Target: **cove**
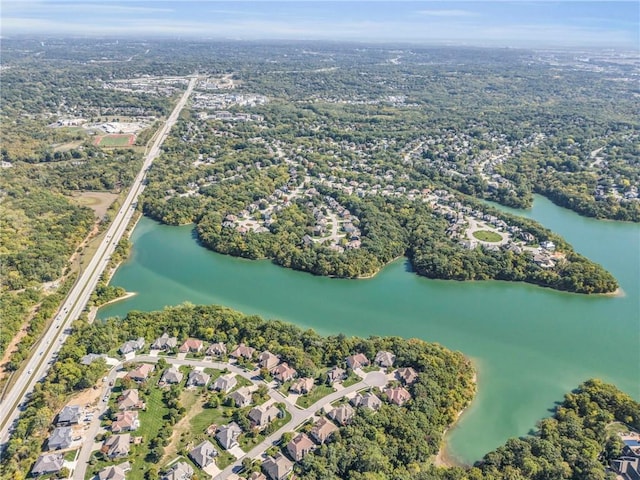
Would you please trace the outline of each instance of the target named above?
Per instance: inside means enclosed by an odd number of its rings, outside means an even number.
[[[580,253],[600,263],[616,276],[625,295],[620,297],[573,295],[520,283],[436,281],[413,275],[406,260],[396,260],[371,280],[343,280],[324,278],[275,266],[268,261],[250,261],[217,254],[198,245],[191,226],[170,228],[143,217],[134,231],[132,257],[119,268],[111,283],[139,294],[101,309],[97,317],[124,316],[130,310],[152,311],[187,301],[198,304],[221,304],[251,314],[288,321],[323,334],[372,335],[397,335],[437,342],[474,358],[479,371],[479,387],[477,397],[447,438],[449,455],[470,464],[509,438],[527,434],[566,393],[588,378],[597,377],[614,384],[640,401],[640,225],[586,219],[537,195],[530,211],[512,211],[532,218],[565,237]]]

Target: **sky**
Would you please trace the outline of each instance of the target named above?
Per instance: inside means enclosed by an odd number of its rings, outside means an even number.
[[[611,2],[583,1],[430,1],[310,1],[306,0],[278,1],[219,1],[211,0],[189,1],[163,0],[130,1],[116,0],[0,0],[0,34],[4,37],[20,34],[40,35],[129,37],[151,38],[155,37],[256,40],[263,39],[340,40],[371,42],[401,42],[487,46],[606,47],[621,47],[640,50],[640,2],[636,0]]]

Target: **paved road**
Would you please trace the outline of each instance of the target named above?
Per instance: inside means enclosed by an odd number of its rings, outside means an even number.
[[[159,131],[127,196],[92,259],[73,287],[48,330],[44,332],[36,354],[31,357],[25,366],[24,371],[13,386],[6,394],[0,406],[0,451],[2,451],[9,438],[10,432],[18,418],[21,405],[25,404],[36,383],[43,379],[54,358],[67,336],[66,329],[70,327],[73,321],[79,317],[86,305],[117,244],[124,233],[134,213],[138,198],[144,189],[144,180],[148,169],[160,152],[160,147],[178,118],[197,82],[198,77],[192,77],[187,89],[169,117]]]

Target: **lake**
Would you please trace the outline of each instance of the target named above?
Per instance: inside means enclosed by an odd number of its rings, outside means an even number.
[[[397,335],[437,342],[473,358],[479,371],[477,397],[448,437],[448,453],[459,460],[470,464],[511,437],[527,434],[566,393],[588,378],[597,377],[614,384],[640,401],[640,225],[587,219],[537,196],[530,212],[508,210],[534,219],[566,238],[578,252],[600,263],[617,277],[625,296],[616,297],[569,294],[521,283],[495,282],[462,282],[429,280],[411,273],[407,260],[395,261],[370,280],[329,279],[278,267],[267,261],[250,261],[217,254],[197,245],[191,226],[170,228],[143,217],[132,234],[134,245],[130,260],[121,266],[111,282],[138,295],[100,310],[99,317],[124,316],[129,310],[155,310],[187,301],[198,304],[221,304],[247,313],[285,320],[323,334],[372,335]]]

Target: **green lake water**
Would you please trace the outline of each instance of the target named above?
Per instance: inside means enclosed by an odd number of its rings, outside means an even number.
[[[577,251],[602,264],[615,275],[625,293],[623,297],[587,296],[563,293],[525,284],[498,282],[461,282],[429,280],[412,274],[405,259],[390,264],[372,280],[341,280],[324,278],[280,268],[267,261],[250,261],[216,254],[198,245],[190,227],[166,227],[144,217],[133,232],[134,246],[130,260],[118,270],[112,282],[138,295],[100,310],[99,317],[123,316],[130,310],[155,310],[187,301],[198,304],[222,304],[244,312],[289,321],[325,334],[372,335],[393,335],[422,338],[460,351],[474,359],[479,371],[479,394],[448,437],[449,453],[463,462],[474,462],[510,437],[527,434],[569,390],[588,378],[597,377],[611,382],[640,401],[640,225],[585,219],[540,197],[536,197],[532,211],[518,213],[531,217],[565,237]]]

